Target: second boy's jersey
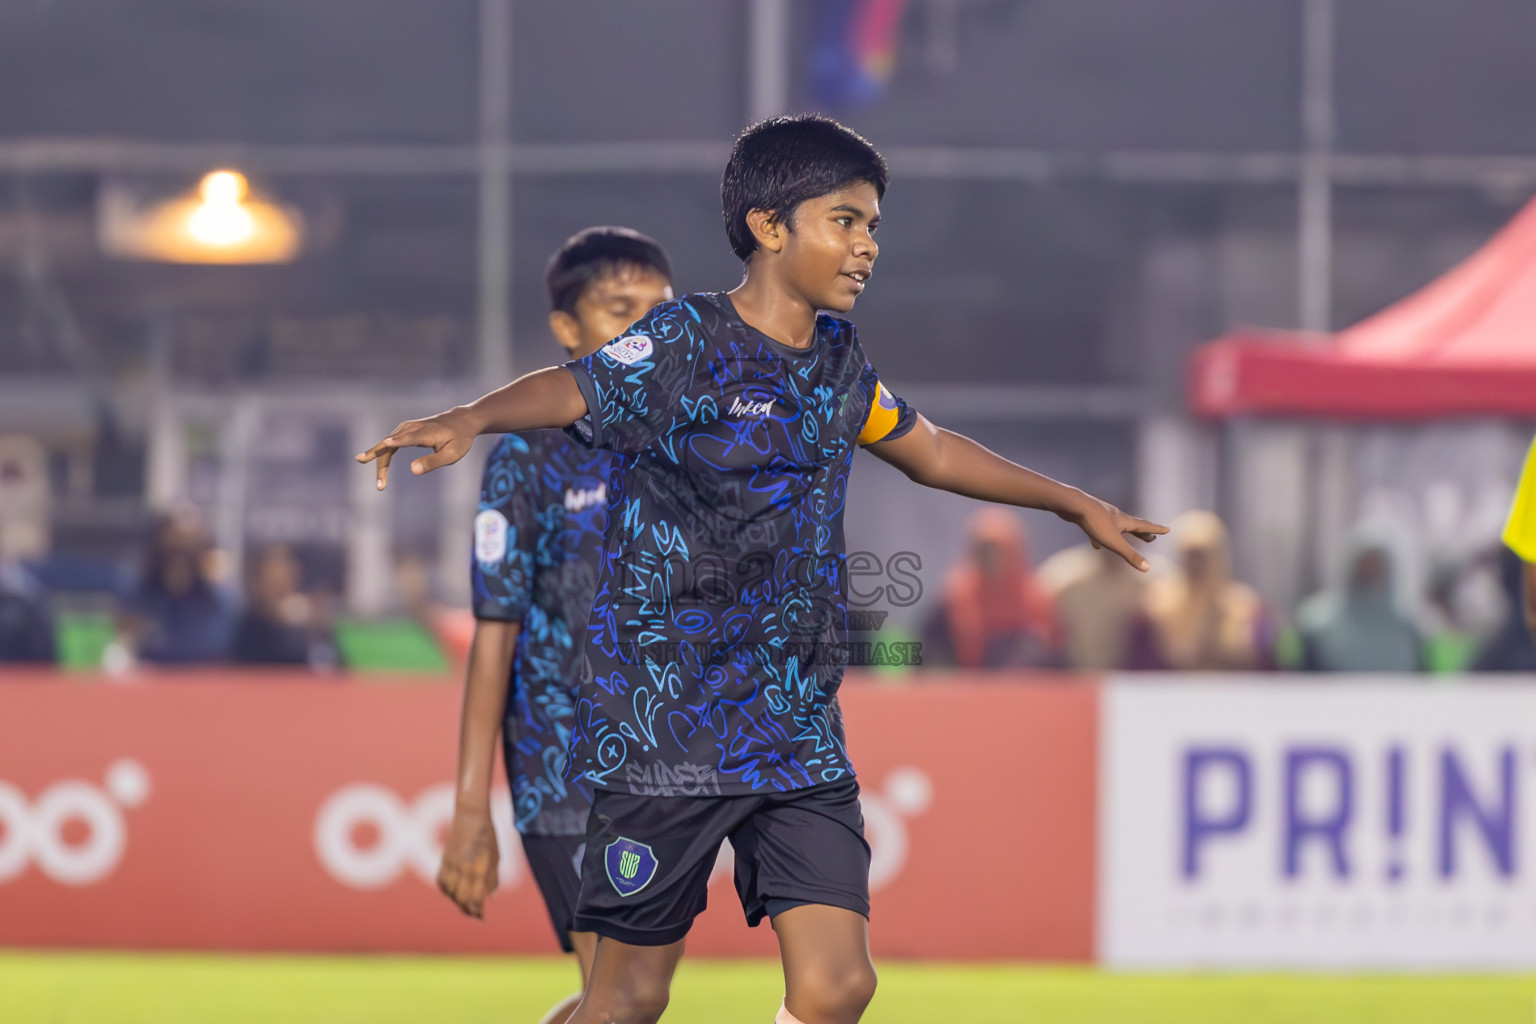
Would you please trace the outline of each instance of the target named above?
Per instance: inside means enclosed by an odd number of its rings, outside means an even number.
[[[518,831],[530,835],[577,835],[585,832],[590,800],[589,786],[565,779],[569,740],[575,718],[575,695],[582,673],[584,632],[591,612],[599,554],[606,524],[608,475],[612,456],[575,445],[558,430],[505,434],[485,465],[478,516],[475,520],[472,577],[473,610],[476,617],[520,624],[502,735]]]
[[[1529,451],[1510,515],[1504,533],[1504,542],[1525,562],[1536,563],[1536,442]]]
[[[580,693],[572,745],[572,774],[598,787],[645,795],[732,795],[806,788],[851,777],[836,694],[846,659],[846,576],[843,518],[850,465],[856,445],[899,437],[913,427],[917,415],[881,385],[848,321],[818,316],[813,344],[803,351],[775,341],[743,322],[725,294],[704,294],[660,304],[621,338],[568,367],[576,376],[590,413],[569,430],[588,444],[619,454],[587,650],[590,673]]]

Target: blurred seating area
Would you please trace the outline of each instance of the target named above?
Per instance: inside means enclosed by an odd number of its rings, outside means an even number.
[[[1081,545],[1064,548],[1034,565],[1024,519],[1008,509],[984,508],[965,526],[966,552],[917,608],[923,665],[884,670],[902,676],[947,669],[1097,673],[1112,671],[1386,673],[1536,672],[1536,649],[1520,615],[1520,562],[1501,547],[1474,551],[1462,564],[1438,566],[1432,574],[1409,574],[1391,530],[1369,523],[1356,528],[1332,581],[1291,609],[1275,609],[1234,573],[1226,527],[1216,514],[1198,509],[1176,518],[1170,538],[1151,549],[1152,571],[1139,575],[1113,554]],[[343,586],[324,551],[273,542],[247,552],[244,571],[236,575],[195,506],[182,505],[151,519],[133,565],[47,554],[13,515],[0,538],[0,661],[127,675],[140,666],[265,665],[312,670],[319,678],[341,672],[446,673],[466,657],[473,624],[469,612],[434,599],[429,562],[408,550],[395,558],[390,586],[397,600],[379,615],[347,614]],[[895,625],[879,639],[905,637]]]
[[[1152,551],[1152,572],[1139,575],[1114,554],[1082,545],[1067,548],[1032,566],[1023,522],[1012,512],[988,508],[970,521],[967,554],[947,575],[944,589],[928,611],[923,630],[925,667],[975,670],[1064,669],[1086,673],[1106,671],[1388,673],[1536,672],[1536,647],[1521,616],[1520,561],[1501,546],[1475,550],[1460,564],[1441,565],[1417,587],[1402,565],[1401,544],[1384,525],[1357,526],[1331,582],[1290,610],[1270,608],[1254,588],[1235,577],[1225,524],[1214,513],[1196,509],[1177,518],[1165,547]]]
[[[22,549],[13,530],[9,548],[0,550],[0,661],[127,675],[139,667],[282,666],[310,670],[320,678],[338,671],[431,673],[447,671],[452,657],[463,658],[466,614],[432,604],[422,583],[419,559],[402,558],[396,572],[409,604],[399,613],[364,620],[338,613],[339,594],[323,580],[323,567],[305,559],[304,549],[279,542],[253,552],[240,579],[232,578],[227,553],[217,548],[199,512],[193,506],[180,506],[151,520],[137,563],[131,570],[78,558],[55,559]]]

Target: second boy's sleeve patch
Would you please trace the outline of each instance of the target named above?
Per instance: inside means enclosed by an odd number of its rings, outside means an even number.
[[[543,499],[533,470],[540,458],[523,436],[507,434],[487,460],[482,482],[480,506],[472,525],[473,550],[470,566],[472,608],[477,618],[520,622],[531,604],[536,547]]]
[[[474,540],[476,560],[481,563],[490,564],[498,563],[505,557],[507,546],[508,522],[504,514],[496,509],[485,509],[478,513],[474,521]]]

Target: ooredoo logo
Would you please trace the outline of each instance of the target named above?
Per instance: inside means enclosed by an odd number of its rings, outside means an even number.
[[[394,790],[378,784],[360,783],[341,788],[323,803],[316,817],[313,838],[320,862],[335,880],[355,889],[377,889],[395,882],[407,869],[426,884],[435,884],[443,852],[443,836],[454,815],[454,790],[450,782],[428,787],[407,804]],[[498,873],[500,889],[512,889],[521,881],[520,845],[514,836],[508,792],[504,789],[491,794],[492,818],[500,852]]]
[[[97,883],[112,873],[120,863],[127,846],[127,826],[124,811],[142,805],[151,793],[150,775],[138,761],[125,758],[113,762],[106,770],[101,786],[81,779],[64,779],[47,786],[32,799],[12,783],[0,779],[0,885],[22,876],[30,865],[35,865],[45,877],[64,885],[81,886]]]
[[[434,884],[442,859],[443,835],[453,818],[454,794],[452,783],[444,783],[424,789],[408,805],[396,791],[376,783],[357,783],[338,790],[321,805],[315,821],[313,840],[321,864],[337,882],[363,891],[394,884],[407,870],[425,884]],[[925,812],[932,802],[932,783],[926,772],[909,765],[889,772],[881,788],[865,788],[860,795],[866,838],[871,847],[870,888],[875,892],[896,880],[906,866],[909,849],[908,820]],[[521,846],[512,824],[509,796],[505,788],[492,794],[492,817],[500,852],[498,875],[501,890],[515,888],[522,880]],[[730,875],[734,861],[730,845],[725,843],[710,876],[710,884]]]
[[[876,891],[896,880],[906,866],[909,849],[907,820],[926,811],[932,802],[933,788],[929,776],[919,768],[907,766],[895,769],[887,775],[883,786],[879,791],[861,793],[861,801],[865,822],[866,839],[871,848],[870,889]]]
[[[933,795],[932,781],[925,771],[915,767],[905,766],[892,770],[885,778],[883,787],[861,789],[860,799],[865,828],[865,837],[871,849],[869,887],[871,892],[878,891],[897,880],[906,866],[909,852],[908,820],[925,812],[931,804]],[[709,885],[734,874],[734,856],[730,843],[724,843],[710,876]]]

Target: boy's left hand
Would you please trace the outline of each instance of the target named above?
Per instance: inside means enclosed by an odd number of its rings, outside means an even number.
[[[1127,534],[1145,542],[1152,542],[1157,536],[1169,533],[1169,527],[1129,515],[1106,502],[1084,493],[1081,501],[1072,508],[1058,513],[1060,517],[1079,526],[1086,534],[1095,548],[1105,548],[1114,552],[1139,571],[1146,572],[1150,567],[1149,563],[1126,539]]]

